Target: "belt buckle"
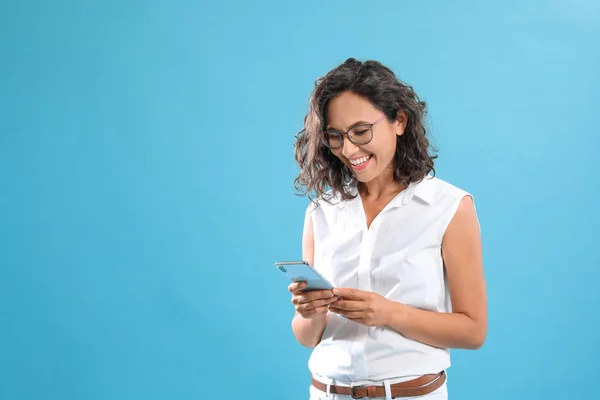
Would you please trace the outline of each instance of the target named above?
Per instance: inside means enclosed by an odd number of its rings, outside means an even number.
[[[360,385],[358,386],[354,386],[350,388],[351,394],[349,395],[353,398],[351,399],[361,399],[365,397],[367,396],[356,396],[355,393],[355,389],[357,389],[357,388],[361,389],[366,387],[366,385]]]

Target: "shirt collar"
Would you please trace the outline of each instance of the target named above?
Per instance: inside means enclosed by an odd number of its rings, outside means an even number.
[[[411,182],[406,189],[399,193],[396,197],[392,199],[387,208],[404,206],[410,202],[415,197],[417,197],[428,204],[432,204],[434,200],[434,196],[433,177],[430,175],[426,175],[420,182]],[[354,183],[345,185],[345,190],[350,194],[356,196],[350,203],[350,206],[355,207],[362,207],[362,205],[356,184]],[[344,202],[340,202],[340,206],[342,206]]]
[[[413,197],[417,197],[428,204],[432,204],[434,200],[434,196],[433,177],[427,174],[420,182],[411,182],[405,191],[401,199],[402,205],[406,205]]]

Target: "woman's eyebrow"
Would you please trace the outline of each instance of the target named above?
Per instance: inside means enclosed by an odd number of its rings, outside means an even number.
[[[370,124],[370,122],[361,120],[355,122],[347,128],[350,129],[351,129],[358,125],[366,124]],[[340,131],[340,130],[333,127],[329,125],[328,125],[326,129],[331,129],[336,131]]]

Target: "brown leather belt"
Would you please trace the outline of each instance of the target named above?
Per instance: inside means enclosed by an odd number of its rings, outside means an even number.
[[[424,395],[432,392],[442,386],[446,379],[445,370],[437,374],[430,374],[421,376],[412,380],[398,383],[390,385],[392,398],[418,396]],[[349,395],[354,399],[369,398],[386,397],[385,386],[370,386],[366,385],[350,387],[330,385],[330,394]],[[312,385],[319,390],[327,392],[327,385],[312,378]]]

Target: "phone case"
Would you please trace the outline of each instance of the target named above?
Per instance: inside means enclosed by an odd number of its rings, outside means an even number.
[[[306,261],[291,261],[289,262],[279,262],[275,263],[276,268],[277,268],[289,278],[291,282],[307,281],[307,287],[302,291],[327,290],[335,287],[329,282]]]

